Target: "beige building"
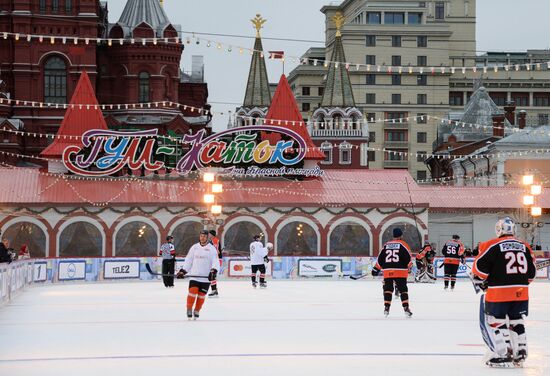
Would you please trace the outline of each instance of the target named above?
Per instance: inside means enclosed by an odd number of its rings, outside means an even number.
[[[321,104],[322,92],[328,69],[323,63],[331,57],[335,39],[335,28],[331,17],[341,11],[347,20],[341,30],[343,47],[348,62],[363,64],[358,67],[351,63],[349,70],[356,105],[368,119],[370,136],[369,168],[408,168],[413,176],[421,180],[430,177],[422,156],[416,154],[431,153],[437,136],[438,120],[426,116],[460,118],[460,113],[474,89],[475,81],[482,77],[484,85],[500,107],[508,100],[517,100],[518,110],[525,109],[535,117],[532,122],[544,122],[550,112],[550,84],[544,83],[550,76],[546,62],[549,56],[540,51],[533,51],[522,54],[490,54],[476,57],[476,0],[433,1],[385,0],[372,1],[346,0],[339,5],[324,6],[321,10],[326,16],[326,48],[310,48],[301,59],[308,63],[298,66],[288,77],[305,119],[311,119],[314,112]],[[409,118],[402,122],[380,122],[379,119]],[[462,67],[479,67],[475,72],[470,69],[463,72]],[[528,69],[525,64],[537,62]],[[445,72],[441,74],[441,67],[445,67]],[[500,66],[495,73],[494,65]],[[516,64],[521,64],[516,72]]]

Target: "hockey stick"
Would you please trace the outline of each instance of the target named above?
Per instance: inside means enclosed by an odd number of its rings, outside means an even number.
[[[357,276],[350,275],[349,278],[353,280],[359,280],[364,278],[370,275],[370,273],[366,273],[368,274],[364,274]]]
[[[155,276],[170,277],[175,277],[177,276],[177,272],[176,274],[169,274],[157,273],[152,270],[149,264],[150,263],[146,263],[145,267],[150,274]],[[208,276],[189,275],[185,275],[184,278],[208,278]]]
[[[543,260],[545,261],[541,261],[535,264],[537,270],[540,270],[546,267],[550,266],[550,260]]]
[[[413,202],[412,197],[409,186],[407,177],[405,175],[405,178],[407,189],[409,196],[410,202],[412,209],[415,222],[415,226],[417,231],[417,235],[419,239],[419,242],[421,248],[423,243],[422,241],[420,232],[418,228],[417,219],[417,218]]]

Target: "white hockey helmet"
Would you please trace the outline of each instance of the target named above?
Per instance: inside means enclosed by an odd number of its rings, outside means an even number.
[[[507,217],[503,219],[501,219],[496,223],[495,227],[496,235],[499,237],[506,235],[510,235],[514,236],[516,232],[516,226],[514,222],[511,218]]]
[[[266,242],[266,247],[268,250],[272,250],[274,246],[273,247],[273,243],[269,242],[267,244]]]

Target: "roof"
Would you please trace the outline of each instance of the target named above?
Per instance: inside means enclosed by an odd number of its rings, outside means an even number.
[[[322,178],[294,182],[284,179],[244,180],[229,180],[223,182],[224,192],[221,196],[221,204],[225,206],[306,206],[315,207],[326,204],[340,204],[358,207],[382,207],[411,206],[411,200],[405,182],[407,181],[413,191],[419,188],[406,170],[363,170],[327,170]],[[5,182],[0,189],[0,203],[12,205],[89,205],[89,203],[108,203],[112,205],[170,205],[174,206],[202,205],[204,185],[200,181],[182,180],[149,180],[131,181],[124,179],[113,181],[104,181],[61,179],[56,176],[40,173],[38,169],[20,168],[0,168],[0,181]],[[412,199],[415,207],[427,207],[427,202],[422,199],[418,200]]]
[[[462,187],[418,186],[406,170],[327,170],[322,178],[294,182],[283,179],[243,180],[224,181],[224,192],[221,196],[221,204],[225,206],[284,207],[294,206],[311,207],[334,205],[349,207],[367,207],[378,208],[411,207],[411,203],[417,209],[429,207],[430,211],[468,210],[497,211],[522,208],[523,187]],[[0,168],[0,181],[4,182],[0,190],[0,204],[7,206],[17,206],[78,205],[87,206],[91,203],[107,203],[112,206],[143,205],[194,206],[202,204],[204,186],[201,182],[188,180],[148,180],[130,181],[126,179],[106,181],[59,179],[58,175],[48,175],[31,168]],[[550,208],[550,189],[544,189],[538,201],[543,208]]]
[[[147,23],[155,32],[157,36],[162,37],[166,27],[171,24],[169,19],[163,9],[158,0],[128,0],[119,20],[118,24],[123,28],[125,35],[131,34],[136,27],[143,23]]]
[[[62,122],[58,131],[57,136],[49,146],[40,153],[41,157],[57,158],[61,158],[64,150],[69,146],[81,146],[81,136],[87,131],[94,129],[108,130],[107,126],[88,75],[85,70],[83,71]],[[75,104],[74,108],[70,106]]]
[[[305,159],[317,159],[321,160],[325,158],[324,154],[316,147],[312,141],[297,105],[296,101],[285,75],[283,74],[281,77],[271,105],[265,119],[264,124],[284,127],[292,130],[298,133],[305,141],[308,149],[306,153]],[[280,140],[280,134],[272,134],[268,135],[264,134],[262,139],[268,139],[273,145]],[[280,122],[275,120],[284,120],[284,122]]]
[[[256,37],[254,47],[249,73],[243,105],[245,107],[268,107],[271,103],[271,96],[264,55],[261,51],[263,51],[262,41],[260,37]]]
[[[509,144],[517,146],[521,146],[527,144],[531,144],[534,146],[540,146],[546,148],[550,143],[550,125],[544,125],[546,126],[530,127],[524,128],[522,131],[513,133],[495,142],[495,144],[500,145],[505,145]]]
[[[342,42],[341,36],[336,36],[331,59],[332,62],[338,62],[341,64],[330,64],[326,82],[325,83],[324,93],[321,104],[321,107],[355,107],[355,101],[348,71],[345,66],[346,59]]]

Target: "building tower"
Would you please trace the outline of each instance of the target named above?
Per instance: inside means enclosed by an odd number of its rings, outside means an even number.
[[[235,126],[242,126],[256,123],[256,120],[249,118],[265,118],[268,110],[271,104],[271,95],[267,73],[260,31],[267,20],[262,18],[258,13],[255,18],[251,20],[256,30],[256,36],[255,41],[246,89],[244,101],[242,106],[236,109],[236,117]]]
[[[321,148],[325,154],[325,159],[322,163],[325,168],[351,168],[368,167],[368,124],[363,119],[363,113],[356,106],[342,42],[341,30],[346,20],[341,12],[337,12],[332,18],[336,31],[332,53],[326,78],[322,100],[319,108],[315,110],[309,122],[309,130],[315,144]]]

